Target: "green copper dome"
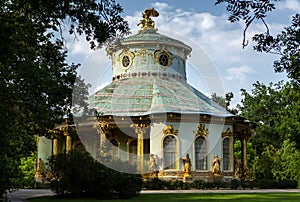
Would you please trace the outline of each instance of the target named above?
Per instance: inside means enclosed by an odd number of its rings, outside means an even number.
[[[89,101],[91,106],[97,110],[101,115],[126,116],[139,116],[160,113],[198,114],[204,114],[223,117],[230,116],[232,115],[213,102],[203,94],[186,83],[176,81],[176,80],[167,78],[163,79],[159,78],[154,79],[145,77],[147,78],[133,78],[125,80],[119,80],[113,82],[91,96]]]
[[[119,40],[115,43],[107,47],[107,52],[111,59],[112,63],[113,77],[111,83],[91,96],[89,99],[90,106],[96,109],[99,113],[104,115],[125,116],[138,116],[162,113],[197,114],[204,114],[223,117],[232,116],[226,110],[218,106],[207,97],[187,83],[186,72],[186,64],[187,56],[191,54],[192,48],[180,41],[158,33],[154,26],[154,21],[148,16],[156,16],[155,10],[149,9],[149,13],[138,23],[142,25],[142,29],[136,34]]]

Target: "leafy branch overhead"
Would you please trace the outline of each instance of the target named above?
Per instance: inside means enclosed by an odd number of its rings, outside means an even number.
[[[233,23],[234,22],[241,20],[243,20],[245,23],[244,35],[242,44],[243,48],[247,46],[248,45],[248,41],[246,41],[246,34],[247,30],[251,24],[254,20],[259,20],[265,25],[267,34],[269,34],[269,29],[267,24],[264,19],[267,15],[268,12],[270,12],[275,9],[275,2],[277,2],[277,0],[216,0],[216,4],[227,3],[226,9],[230,14],[228,20]]]
[[[248,41],[246,39],[247,30],[254,21],[255,20],[261,21],[264,25],[267,30],[263,33],[257,34],[251,39],[258,44],[254,48],[255,50],[268,53],[277,54],[280,56],[280,59],[274,62],[274,66],[275,72],[281,72],[286,71],[288,77],[292,79],[298,84],[300,83],[300,28],[300,14],[296,14],[292,17],[292,21],[291,25],[287,27],[279,34],[275,37],[270,35],[270,31],[267,23],[265,19],[270,11],[271,13],[276,7],[276,3],[281,0],[216,0],[216,5],[223,3],[227,4],[226,5],[226,10],[230,13],[228,20],[233,23],[241,20],[245,22],[245,27],[243,31],[243,38],[242,47],[244,48],[248,45]]]
[[[26,18],[31,18],[34,25],[41,26],[48,31],[53,31],[60,32],[61,36],[63,36],[62,32],[65,26],[69,26],[69,34],[85,34],[86,40],[90,42],[91,48],[95,48],[97,44],[95,43],[101,44],[109,39],[126,34],[128,34],[129,28],[128,23],[119,15],[123,10],[121,6],[113,0],[103,0],[99,1],[91,0],[85,0],[81,1],[75,0],[51,0],[53,1],[37,0],[23,1],[19,0],[7,1],[7,0],[1,3],[1,7],[7,15],[10,11],[12,17],[14,16],[21,15]]]
[[[275,37],[270,36],[266,33],[258,34],[253,37],[253,40],[258,44],[253,48],[260,52],[264,52],[276,54],[280,55],[280,59],[274,62],[274,66],[275,72],[283,72],[285,69],[288,77],[291,78],[300,84],[300,14],[297,14],[292,17],[292,24],[284,29],[284,30]]]
[[[1,102],[0,109],[1,113],[0,120],[2,124],[0,128],[0,195],[7,189],[18,187],[13,183],[18,174],[13,168],[17,168],[21,157],[25,157],[35,150],[36,145],[34,139],[34,135],[45,135],[55,124],[60,123],[64,117],[70,115],[72,104],[72,94],[79,64],[69,63],[66,59],[68,53],[66,49],[65,34],[80,35],[85,35],[92,49],[116,37],[129,33],[128,23],[121,17],[122,7],[113,0],[13,0],[1,0],[0,5],[0,22],[1,26],[0,41],[0,85],[1,91],[0,96]],[[82,88],[89,87],[80,82]]]

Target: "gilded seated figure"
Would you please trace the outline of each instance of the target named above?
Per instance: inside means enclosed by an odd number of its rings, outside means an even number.
[[[157,177],[158,171],[158,156],[153,154],[150,154],[150,167],[149,165],[150,176],[154,176]]]
[[[181,159],[183,163],[184,167],[184,177],[189,177],[191,173],[191,161],[189,157],[189,156],[188,152],[185,159]]]
[[[220,158],[219,160],[218,155],[215,155],[213,160],[212,163],[212,172],[215,177],[217,177],[221,176],[220,165]]]

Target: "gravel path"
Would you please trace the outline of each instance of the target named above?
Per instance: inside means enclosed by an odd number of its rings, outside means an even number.
[[[47,189],[20,189],[18,190],[7,194],[7,196],[8,202],[22,202],[26,201],[27,198],[42,196],[47,196],[56,195],[51,190]]]

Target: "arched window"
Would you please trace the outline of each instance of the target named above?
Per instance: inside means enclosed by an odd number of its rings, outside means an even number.
[[[223,141],[223,170],[229,170],[230,168],[230,142],[229,138],[224,138]]]
[[[164,169],[176,169],[177,151],[177,142],[175,137],[171,135],[169,135],[165,137],[163,141],[163,155]]]
[[[207,152],[206,139],[203,137],[200,136],[196,138],[195,143],[195,161],[196,169],[199,170],[206,170],[207,168]]]
[[[129,149],[129,163],[133,165],[136,164],[137,164],[137,140],[134,140],[130,142]]]

